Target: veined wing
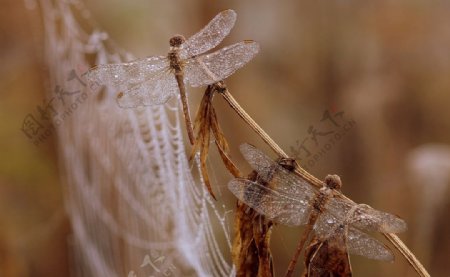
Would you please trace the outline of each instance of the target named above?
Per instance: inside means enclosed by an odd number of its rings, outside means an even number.
[[[260,176],[265,181],[269,181],[269,175],[272,171],[274,166],[278,166],[272,159],[260,150],[253,146],[247,143],[242,143],[239,148],[246,161],[248,162],[253,169],[257,171]]]
[[[284,193],[298,199],[302,199],[312,202],[317,193],[307,182],[281,166],[266,155],[260,150],[249,144],[245,143],[240,145],[240,150],[246,160],[258,174],[258,178],[266,182],[270,182],[271,186]]]
[[[347,245],[348,251],[352,254],[363,256],[372,259],[387,261],[392,261],[394,257],[391,251],[382,243],[357,229],[347,225],[342,219],[338,219],[326,211],[319,216],[314,227],[314,230],[317,236],[322,240],[328,239],[335,231],[343,228],[347,228]]]
[[[384,212],[376,210],[367,205],[360,205],[356,209],[349,223],[357,228],[372,231],[388,233],[397,233],[406,231],[407,225],[404,220],[394,215]],[[331,198],[325,206],[325,209],[334,215],[340,220],[345,218],[350,209],[356,205],[354,202],[338,198]]]
[[[220,13],[213,18],[203,29],[185,41],[182,46],[183,47],[180,53],[180,57],[183,59],[201,54],[215,47],[228,35],[230,31],[233,27],[235,23],[237,15],[233,10],[225,10]]]
[[[303,225],[307,223],[311,209],[309,201],[300,195],[290,195],[279,189],[266,187],[256,182],[247,179],[237,178],[232,180],[228,183],[228,187],[233,194],[241,201],[257,211],[259,213],[264,215],[269,219],[284,225]]]
[[[355,228],[348,226],[349,230],[348,231],[347,242],[349,253],[357,255],[364,256],[371,259],[386,261],[393,261],[394,257],[393,253],[389,249],[389,248],[377,240],[362,232]]]
[[[148,77],[147,80],[131,88],[120,93],[117,98],[117,101],[120,107],[125,108],[131,108],[141,106],[147,106],[164,104],[172,97],[178,93],[178,86],[174,75],[169,72],[159,71],[158,73]]]
[[[149,79],[154,79],[154,75],[159,75],[163,71],[169,67],[169,63],[166,57],[160,56],[155,56],[146,58],[124,63],[99,65],[91,69],[87,73],[87,78],[88,82],[93,83],[109,85],[118,90],[125,91]]]
[[[259,44],[253,41],[243,41],[221,49],[215,52],[188,59],[186,63],[185,74],[186,79],[190,86],[197,87],[211,84],[225,79],[247,63],[259,52]]]

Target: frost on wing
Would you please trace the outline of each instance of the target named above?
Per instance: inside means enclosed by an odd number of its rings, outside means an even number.
[[[160,105],[166,103],[167,101],[178,93],[178,88],[174,74],[160,74],[160,76],[156,75],[152,78],[144,82],[139,84],[132,88],[125,91],[119,93],[117,97],[117,101],[120,107],[125,108],[132,108],[142,106],[147,106]]]
[[[188,60],[186,67],[186,78],[190,86],[196,87],[211,84],[225,79],[253,59],[259,51],[259,44],[253,41],[243,41],[221,49],[213,53],[199,56]]]
[[[111,87],[118,91],[122,91],[130,89],[149,79],[154,79],[154,75],[158,75],[167,70],[168,64],[166,57],[158,56],[154,56],[129,62],[114,64],[110,64],[98,65],[92,68],[87,72],[86,76],[88,83],[95,84],[103,84]]]
[[[194,35],[187,39],[187,40],[182,46],[182,50],[180,53],[181,58],[184,59],[201,54],[207,51],[216,47],[229,33],[233,27],[237,18],[237,14],[232,10],[225,10],[220,13],[213,18],[203,29]]]

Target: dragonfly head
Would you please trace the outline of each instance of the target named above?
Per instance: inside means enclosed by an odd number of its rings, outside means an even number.
[[[179,47],[187,40],[183,37],[185,36],[179,35],[175,35],[175,36],[171,38],[169,42],[171,47]]]
[[[325,183],[327,188],[328,188],[336,190],[340,190],[342,186],[342,183],[339,176],[337,175],[327,175],[325,179]]]

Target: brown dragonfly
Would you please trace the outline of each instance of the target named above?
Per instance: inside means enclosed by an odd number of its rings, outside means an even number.
[[[253,146],[248,144],[243,144],[239,149],[247,161],[258,174],[257,180],[253,181],[242,178],[236,178],[229,182],[228,187],[237,198],[258,212],[277,223],[294,226],[306,225],[313,229],[315,234],[321,238],[327,238],[340,222],[345,222],[350,211],[352,215],[346,233],[346,244],[350,253],[377,260],[392,261],[394,257],[391,251],[383,244],[362,231],[371,231],[387,233],[396,233],[407,230],[406,224],[403,220],[394,215],[376,210],[367,205],[359,205],[350,200],[338,197],[341,181],[333,177],[327,178],[324,187],[318,190],[306,181],[292,172],[292,166],[282,166],[280,161],[275,161]],[[300,243],[296,253],[288,268],[287,276],[291,275],[295,266],[295,262],[306,239],[306,235]]]
[[[199,32],[187,39],[180,35],[176,35],[170,39],[170,50],[167,56],[153,56],[124,63],[99,65],[89,70],[86,76],[90,82],[110,85],[119,92],[117,99],[119,106],[125,108],[132,108],[140,106],[161,105],[179,93],[181,100],[188,133],[191,144],[195,142],[186,93],[185,83],[193,87],[198,87],[213,84],[228,77],[251,60],[259,52],[259,45],[254,41],[246,40],[221,49],[209,54],[203,54],[217,46],[229,33],[235,23],[237,15],[233,10],[225,10],[217,15]]]

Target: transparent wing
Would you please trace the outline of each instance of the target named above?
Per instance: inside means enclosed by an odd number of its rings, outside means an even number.
[[[237,178],[232,180],[228,183],[228,187],[233,194],[240,200],[261,214],[265,215],[269,219],[284,225],[303,225],[307,223],[310,211],[310,206],[308,201],[303,198],[287,194],[283,190],[268,188],[256,182],[241,178]]]
[[[317,193],[315,189],[313,189],[309,183],[284,168],[274,161],[260,150],[249,144],[244,143],[240,146],[240,150],[246,160],[251,166],[255,170],[258,172],[258,177],[265,182],[270,182],[272,186],[277,188],[279,190],[298,199],[303,199],[310,202],[316,197]]]
[[[383,244],[377,240],[362,232],[353,227],[349,227],[347,239],[348,250],[352,254],[363,256],[372,259],[386,261],[393,261],[394,257],[393,253]]]
[[[159,56],[155,56],[124,63],[99,65],[89,70],[86,77],[89,83],[96,84],[102,84],[112,86],[114,89],[123,91],[131,88],[149,79],[154,79],[153,75],[160,75],[161,71],[165,71],[168,67],[169,63],[166,57]]]
[[[120,93],[117,98],[117,101],[120,107],[127,108],[131,108],[141,106],[148,106],[164,104],[172,97],[178,93],[178,86],[175,77],[175,75],[165,71],[159,71],[159,73],[151,76],[145,81],[131,88]]]
[[[233,10],[225,10],[220,13],[213,18],[203,29],[188,39],[186,41],[182,46],[183,47],[180,53],[180,58],[185,59],[203,53],[215,47],[228,35],[230,31],[233,27],[235,23],[237,15]]]
[[[386,246],[377,240],[360,231],[355,228],[346,226],[343,225],[344,221],[335,217],[328,212],[324,212],[318,218],[314,227],[314,230],[317,236],[323,240],[328,239],[339,228],[348,228],[347,237],[347,246],[350,253],[357,255],[364,256],[371,259],[389,261],[393,261],[393,254]]]
[[[208,85],[225,79],[247,63],[259,52],[259,44],[253,41],[243,41],[221,49],[213,53],[199,56],[187,60],[185,70],[186,81],[193,87]]]
[[[254,170],[256,170],[260,176],[264,181],[268,181],[269,177],[269,174],[272,170],[274,166],[279,166],[272,159],[260,150],[249,144],[245,143],[240,145],[240,151],[246,160]]]
[[[351,219],[351,225],[363,230],[390,233],[397,233],[406,231],[407,226],[404,220],[394,215],[384,212],[376,210],[367,205],[360,205],[355,211]],[[350,210],[356,203],[342,199],[336,198],[331,198],[325,206],[325,209],[334,215],[340,220],[345,218]]]

